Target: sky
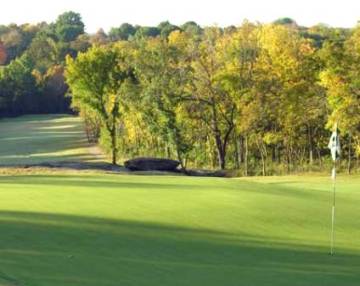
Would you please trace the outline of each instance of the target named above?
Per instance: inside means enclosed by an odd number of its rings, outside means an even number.
[[[360,0],[99,0],[16,0],[0,1],[0,24],[16,23],[21,24],[25,23],[54,22],[59,14],[70,10],[80,13],[85,24],[87,32],[93,33],[102,27],[106,32],[111,27],[115,27],[125,22],[142,25],[156,25],[162,21],[167,20],[176,25],[180,25],[187,21],[194,21],[203,26],[215,24],[219,26],[240,25],[245,19],[265,23],[271,22],[282,17],[289,17],[295,20],[299,25],[310,26],[321,23],[336,27],[354,27],[360,19]]]

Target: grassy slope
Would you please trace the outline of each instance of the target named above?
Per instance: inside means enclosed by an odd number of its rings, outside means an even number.
[[[328,254],[330,195],[331,182],[329,178],[313,177],[302,177],[230,179],[177,177],[157,177],[93,174],[50,174],[37,175],[0,176],[0,279],[17,281],[18,284],[2,284],[7,285],[46,286],[80,285],[107,286],[129,285],[138,286],[166,285],[177,286],[224,285],[228,286],[289,285],[319,286],[360,285],[360,216],[359,212],[360,196],[360,177],[339,178],[337,225],[337,255],[331,258]]]
[[[34,164],[36,163],[60,161],[86,161],[93,160],[95,156],[91,154],[83,130],[80,119],[76,117],[60,115],[37,115],[35,116],[24,116],[14,119],[6,119],[0,120],[0,165]]]

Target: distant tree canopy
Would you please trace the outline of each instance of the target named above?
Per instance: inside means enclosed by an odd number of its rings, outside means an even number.
[[[74,12],[65,12],[53,23],[48,23],[0,26],[0,116],[14,116],[27,113],[78,112],[84,118],[89,139],[100,143],[116,163],[121,159],[136,156],[176,157],[181,163],[182,167],[236,169],[242,174],[276,174],[296,171],[320,170],[330,164],[327,148],[329,130],[337,121],[341,132],[348,171],[360,165],[360,26],[350,29],[334,28],[321,24],[309,28],[300,26],[291,18],[282,18],[269,25],[256,24],[245,21],[241,26],[217,27],[202,27],[191,21],[178,26],[165,21],[156,26],[135,26],[125,23],[106,31],[100,29],[94,34],[85,33],[81,16]]]
[[[14,116],[27,113],[72,112],[70,105],[70,98],[65,96],[68,90],[63,76],[57,75],[56,80],[51,76],[56,70],[56,74],[63,72],[67,54],[75,59],[79,52],[85,52],[93,45],[107,45],[121,40],[130,41],[137,39],[160,36],[166,38],[175,30],[182,29],[166,21],[161,23],[157,26],[152,27],[134,26],[126,22],[117,27],[111,28],[108,33],[101,29],[94,34],[85,34],[85,27],[80,14],[70,11],[62,14],[52,23],[43,22],[35,25],[27,24],[20,25],[12,24],[7,26],[0,25],[0,75],[0,117],[7,116]],[[27,73],[28,81],[35,83],[23,97],[18,95],[23,92],[21,85],[13,84],[11,90],[9,86],[13,83],[8,83],[9,77],[5,76],[13,66],[13,62],[21,62],[21,58],[26,58],[30,65]],[[200,27],[194,22],[190,22],[185,25],[200,31]]]
[[[70,112],[69,99],[65,97],[67,89],[62,73],[66,55],[70,55],[75,57],[78,52],[85,50],[89,47],[90,43],[89,39],[80,37],[84,35],[84,25],[79,14],[72,12],[66,12],[58,17],[56,23],[42,23],[35,25],[26,24],[19,26],[12,24],[8,26],[0,26],[0,66],[3,66],[0,75],[0,116],[11,116],[29,113]],[[61,73],[56,76],[52,73],[56,70]]]
[[[125,40],[129,40],[130,37],[134,36],[137,30],[133,25],[127,23],[123,23],[120,27],[116,28],[111,28],[109,34],[110,40],[112,41]]]
[[[84,28],[85,26],[81,19],[81,18],[80,14],[69,11],[59,16],[54,25],[55,27],[55,32],[59,40],[65,42],[69,42],[73,41],[80,35],[84,33]]]
[[[163,37],[167,38],[171,33],[172,32],[176,30],[180,30],[180,28],[176,26],[171,24],[171,23],[167,21],[163,21],[165,22],[161,22],[158,26],[159,31],[160,29],[160,35]]]
[[[284,18],[280,18],[274,21],[274,24],[281,25],[293,25],[297,26],[297,25],[296,21],[288,17],[282,17]]]
[[[193,21],[188,21],[190,22],[187,22],[182,25],[181,24],[181,29],[186,32],[193,35],[200,35],[202,31],[202,29],[197,23]]]

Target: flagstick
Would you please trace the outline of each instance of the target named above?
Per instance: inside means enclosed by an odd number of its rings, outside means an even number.
[[[331,233],[331,249],[330,254],[333,255],[334,255],[334,244],[335,236],[334,238],[335,232],[334,234],[335,218],[335,212],[336,194],[336,161],[334,162],[333,173],[333,199],[332,212],[332,216]]]

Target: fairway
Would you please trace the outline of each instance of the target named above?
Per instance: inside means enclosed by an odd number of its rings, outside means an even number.
[[[80,118],[72,116],[62,115],[38,115],[34,116],[24,116],[13,119],[0,119],[0,165],[38,164],[43,163],[68,161],[85,162],[96,160],[97,156],[93,154],[92,147],[88,144],[85,136]]]
[[[360,205],[359,177],[339,177],[336,231],[336,256],[329,256],[330,196],[331,180],[326,177],[301,176],[236,179],[117,175],[90,173],[67,173],[54,174],[12,175],[0,175],[0,285],[53,286],[116,286],[120,285],[149,286],[169,285],[174,286],[227,285],[261,286],[270,285],[336,286],[360,285]]]
[[[337,1],[264,1],[165,1],[122,1],[104,0],[101,4],[89,1],[15,1],[3,2],[0,26],[0,286],[360,286],[360,21],[356,11],[360,11],[360,1]]]

